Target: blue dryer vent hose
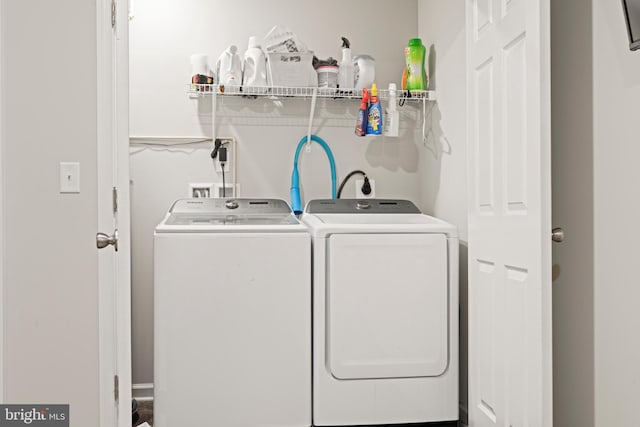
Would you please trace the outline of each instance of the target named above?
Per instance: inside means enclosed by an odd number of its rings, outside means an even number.
[[[308,137],[304,136],[299,142],[294,157],[294,161],[292,174],[290,194],[291,198],[291,208],[295,215],[299,215],[303,213],[303,209],[300,196],[298,161],[299,155],[302,149],[307,142]],[[319,144],[324,150],[327,155],[330,164],[332,185],[332,195],[331,197],[335,199],[337,194],[337,183],[335,161],[331,150],[326,142],[316,135],[311,135],[311,140]]]

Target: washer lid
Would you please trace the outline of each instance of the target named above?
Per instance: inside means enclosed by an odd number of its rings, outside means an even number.
[[[412,202],[405,200],[371,199],[319,199],[309,201],[301,218],[302,222],[306,224],[316,238],[324,238],[335,233],[442,233],[451,238],[457,237],[457,230],[455,226],[440,219],[422,213]]]
[[[193,199],[181,199],[174,202],[164,221],[164,226],[191,226],[189,227],[224,225],[299,225],[299,221],[295,218],[286,202],[278,199],[224,199],[197,198]]]
[[[418,207],[410,201],[406,200],[380,199],[318,199],[309,201],[305,209],[305,213],[316,214],[420,214],[422,213]]]

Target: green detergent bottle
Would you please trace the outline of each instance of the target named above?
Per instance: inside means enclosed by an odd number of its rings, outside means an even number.
[[[406,71],[406,90],[426,90],[428,83],[426,72],[424,66],[426,54],[426,49],[420,38],[413,38],[409,40],[408,45],[405,49]]]

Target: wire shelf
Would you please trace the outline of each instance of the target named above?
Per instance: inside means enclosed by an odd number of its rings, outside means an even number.
[[[289,97],[294,98],[311,98],[315,95],[318,98],[341,99],[361,99],[362,95],[362,90],[353,89],[346,91],[333,88],[293,87],[255,86],[231,86],[200,84],[189,84],[187,90],[190,98],[196,98],[209,96],[214,94],[228,96],[241,96],[249,98],[267,97],[276,99]],[[396,90],[396,96],[398,100],[423,100],[434,101],[436,97],[435,91],[419,90],[406,91]],[[378,95],[381,100],[385,100],[389,99],[389,89],[378,89]]]

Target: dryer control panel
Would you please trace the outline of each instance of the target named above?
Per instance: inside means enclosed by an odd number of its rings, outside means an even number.
[[[361,213],[380,214],[420,214],[422,213],[418,207],[410,201],[406,200],[382,199],[318,199],[309,201],[304,212],[311,214],[357,214]]]

